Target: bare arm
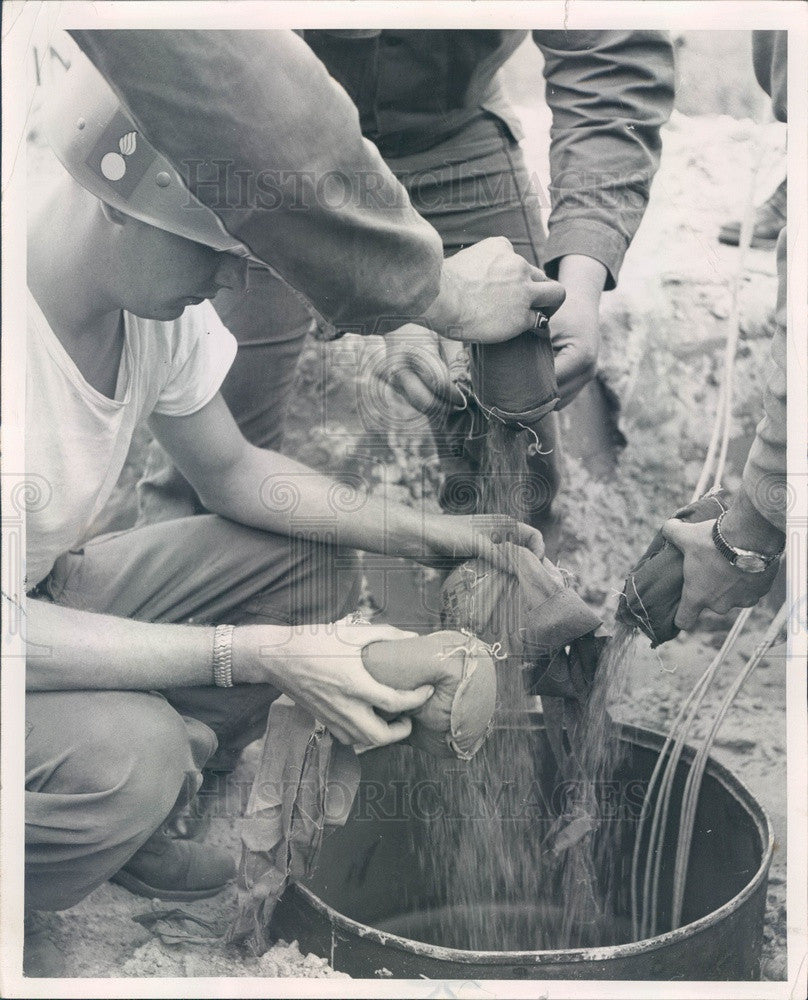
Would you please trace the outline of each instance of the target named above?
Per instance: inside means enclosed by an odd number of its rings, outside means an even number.
[[[478,555],[504,568],[516,554],[526,572],[542,571],[543,541],[540,532],[512,520],[506,526],[508,538],[501,537],[502,520],[430,514],[365,493],[362,483],[350,487],[278,453],[254,447],[245,440],[219,394],[199,412],[185,417],[152,416],[150,427],[196,490],[207,509],[249,526],[280,533],[316,538],[325,527],[341,546],[414,559],[428,564],[443,557],[459,559]],[[514,546],[498,545],[498,541],[513,541]]]
[[[600,344],[599,317],[600,298],[607,275],[606,267],[597,259],[583,254],[568,254],[560,259],[558,272],[560,281],[569,294],[551,322],[551,337],[555,352],[555,370],[561,400],[560,407],[566,406],[595,375]]]
[[[432,687],[422,686],[413,691],[399,691],[373,681],[361,662],[361,647],[372,641],[409,637],[413,635],[388,626],[354,626],[344,623],[337,630],[309,628],[304,635],[295,634],[289,627],[265,625],[237,627],[233,637],[233,683],[270,683],[300,703],[346,744],[382,745],[405,738],[411,729],[407,717],[387,724],[376,713],[377,708],[395,715],[418,707],[432,695]],[[40,600],[28,600],[26,620],[29,649],[26,666],[27,690],[156,690],[176,686],[208,686],[212,684],[213,627],[147,623],[63,607]]]
[[[199,686],[212,684],[213,628],[146,623],[64,607],[41,600],[28,600],[26,617],[29,654],[26,659],[28,690],[102,689],[151,690],[175,686]]]
[[[281,455],[253,447],[244,440],[219,394],[206,407],[188,417],[152,416],[152,427],[209,508],[237,521],[288,535],[303,522],[316,533],[322,524],[336,525],[339,544],[429,560],[441,555],[484,555],[501,565],[519,562],[545,575],[541,534],[525,526],[510,524],[512,544],[495,545],[491,536],[502,524],[476,529],[470,518],[428,517],[406,507],[360,496],[359,503],[339,501],[341,484]],[[377,639],[396,639],[408,634],[386,626],[352,626],[361,630],[354,636],[350,625],[341,624],[338,630],[312,627],[302,636],[282,626],[239,626],[233,638],[233,678],[235,683],[271,683],[306,707],[343,742],[379,746],[406,737],[410,723],[405,718],[389,724],[380,719],[375,709],[396,714],[418,707],[432,694],[428,687],[401,693],[374,681],[361,663],[361,646]],[[27,681],[30,690],[99,689],[149,690],[182,685],[211,685],[213,628],[143,623],[56,606],[35,600],[29,602],[28,637],[30,648],[48,651],[29,655]]]

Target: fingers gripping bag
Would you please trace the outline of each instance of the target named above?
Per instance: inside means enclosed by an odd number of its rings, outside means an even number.
[[[641,629],[650,638],[652,649],[676,636],[680,633],[674,622],[683,588],[683,554],[658,531],[648,548],[628,576],[618,605],[617,618],[623,624]],[[730,495],[725,489],[707,494],[677,511],[673,517],[689,523],[695,523],[716,519],[728,506]]]

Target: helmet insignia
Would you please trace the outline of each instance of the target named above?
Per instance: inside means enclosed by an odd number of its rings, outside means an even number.
[[[126,174],[126,162],[125,157],[134,154],[137,145],[136,141],[137,131],[131,131],[122,136],[118,142],[119,152],[109,152],[101,158],[100,168],[104,177],[111,181],[118,181]]]

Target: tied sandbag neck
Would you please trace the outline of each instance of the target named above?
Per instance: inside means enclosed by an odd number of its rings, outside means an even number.
[[[479,560],[471,560],[454,569],[444,582],[441,592],[442,607],[441,618],[444,627],[467,630],[512,658],[514,667],[521,665],[523,686],[528,694],[584,701],[588,697],[605,639],[595,635],[602,622],[573,589],[547,576],[542,587],[520,580]]]

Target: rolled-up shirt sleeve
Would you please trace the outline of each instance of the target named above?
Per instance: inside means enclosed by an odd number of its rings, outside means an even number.
[[[778,238],[777,259],[778,287],[773,337],[766,367],[763,402],[764,414],[756,429],[756,433],[743,473],[743,487],[756,510],[776,528],[785,532],[787,509],[787,259],[786,239],[787,229],[783,228]],[[753,62],[758,81],[772,99],[773,112],[779,121],[787,122],[787,61],[788,31],[758,31],[753,33]]]
[[[674,77],[672,48],[666,33],[653,31],[533,31],[533,38],[545,57],[546,99],[552,111],[550,159],[551,207],[544,258],[546,272],[556,278],[560,258],[569,254],[582,254],[598,260],[607,268],[606,289],[615,287],[623,258],[644,214],[661,151],[660,130],[672,111]]]
[[[146,137],[177,169],[193,193],[219,216],[227,230],[301,294],[330,322],[340,325],[371,325],[378,315],[408,317],[422,314],[439,292],[443,250],[439,236],[413,209],[406,192],[390,171],[373,145],[362,137],[356,107],[300,38],[290,31],[73,30],[71,34],[107,80]]]
[[[782,531],[786,529],[787,493],[787,309],[786,228],[779,234],[777,249],[778,293],[773,336],[769,356],[766,364],[763,400],[764,414],[756,429],[756,433],[743,473],[743,487],[754,507],[775,527]]]

